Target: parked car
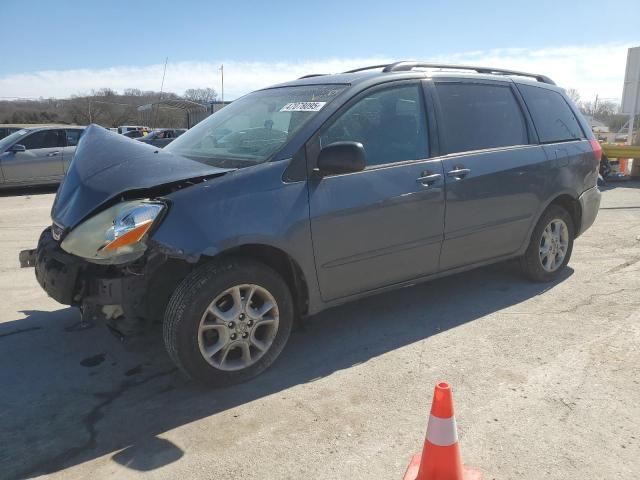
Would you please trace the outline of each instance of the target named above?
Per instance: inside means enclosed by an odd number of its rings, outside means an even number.
[[[141,138],[148,132],[141,130],[131,130],[121,134],[124,136],[128,138],[135,139]]]
[[[0,187],[51,184],[59,183],[67,172],[76,147],[85,127],[75,126],[48,126],[46,127],[32,127],[21,129],[0,140]]]
[[[12,133],[13,133],[23,128],[24,128],[24,126],[4,125],[0,125],[0,139],[4,138]]]
[[[65,128],[67,125],[57,124],[0,124],[0,139],[4,138],[12,133],[26,128],[43,127],[52,127]]]
[[[533,281],[547,282],[559,279],[571,255],[575,239],[593,224],[601,197],[596,185],[601,148],[575,105],[547,76],[481,67],[457,67],[409,62],[401,62],[338,74],[307,77],[247,94],[195,126],[160,151],[90,126],[52,208],[53,225],[42,233],[37,249],[21,252],[21,265],[35,265],[36,277],[45,291],[62,304],[79,306],[86,319],[101,319],[121,334],[139,332],[140,319],[163,319],[164,339],[169,355],[186,375],[217,386],[247,380],[268,368],[284,348],[295,320],[355,299],[507,259],[517,259],[523,271]]]
[[[123,125],[116,128],[117,133],[122,134],[127,134],[130,132],[149,132],[150,128],[146,126],[127,125]]]
[[[151,132],[146,136],[137,138],[137,140],[160,148],[163,148],[170,143],[176,138],[184,133],[187,129],[159,129]]]

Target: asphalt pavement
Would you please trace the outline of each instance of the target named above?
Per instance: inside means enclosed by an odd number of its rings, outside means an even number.
[[[636,479],[640,474],[640,183],[614,183],[603,192],[603,205],[594,226],[576,241],[572,259],[561,281],[546,285],[527,283],[508,262],[384,294],[327,311],[309,320],[304,331],[295,332],[281,357],[267,373],[246,384],[212,391],[183,380],[163,350],[160,329],[146,337],[123,345],[100,324],[83,328],[77,310],[57,304],[38,287],[31,269],[19,269],[17,251],[35,246],[39,233],[48,223],[53,194],[50,190],[12,191],[0,197],[0,478],[117,479],[401,479],[412,454],[421,449],[434,384],[444,379],[453,385],[463,462],[483,471],[486,479]]]

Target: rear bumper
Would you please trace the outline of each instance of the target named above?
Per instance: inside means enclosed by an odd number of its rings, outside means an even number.
[[[579,199],[581,207],[581,222],[580,229],[576,236],[581,234],[589,228],[595,221],[599,208],[601,200],[601,193],[596,185],[595,186],[587,190],[580,195]]]

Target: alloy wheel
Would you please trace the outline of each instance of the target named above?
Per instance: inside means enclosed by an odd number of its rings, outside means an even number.
[[[216,297],[209,305],[202,316],[198,330],[198,342],[201,353],[207,362],[217,369],[228,371],[241,370],[254,364],[269,350],[277,334],[279,322],[278,306],[273,295],[265,288],[252,284],[241,284],[229,288]]]
[[[549,272],[554,272],[562,265],[567,253],[569,242],[569,232],[566,223],[560,219],[555,219],[548,223],[543,231],[539,247],[539,258],[543,269]]]

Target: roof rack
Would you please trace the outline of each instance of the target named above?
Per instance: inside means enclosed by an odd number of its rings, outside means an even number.
[[[378,65],[363,67],[358,68],[350,70],[343,72],[344,73],[355,73],[372,69],[385,68],[389,65],[387,64],[381,64],[383,65]]]
[[[433,68],[440,69],[469,70],[474,71],[478,73],[485,74],[510,75],[533,78],[539,82],[548,84],[555,85],[555,82],[545,75],[488,67],[483,67],[463,65],[433,63],[412,61],[402,61],[384,65],[377,65],[358,68],[343,73],[354,73],[367,70],[382,68],[385,73],[389,72],[410,71],[414,68]]]
[[[465,65],[444,64],[430,63],[411,61],[400,61],[384,67],[383,72],[409,71],[416,67],[427,68],[449,69],[466,70],[471,70],[483,74],[487,74],[510,75],[534,78],[539,82],[555,85],[555,82],[548,77],[544,75],[511,70],[488,67],[469,66]]]

